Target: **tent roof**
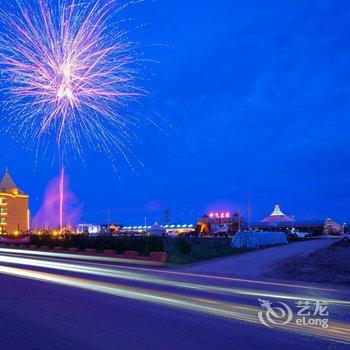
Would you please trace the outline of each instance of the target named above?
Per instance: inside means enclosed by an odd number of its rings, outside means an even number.
[[[279,205],[275,205],[273,212],[267,217],[262,220],[261,222],[288,222],[296,220],[294,218],[284,214],[281,210]]]

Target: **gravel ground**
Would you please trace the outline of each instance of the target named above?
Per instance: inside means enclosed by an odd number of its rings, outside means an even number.
[[[281,266],[265,274],[265,277],[280,279],[292,279],[300,281],[322,283],[327,283],[341,285],[350,285],[350,241],[346,241],[342,240],[324,248],[322,248],[306,256],[296,257],[289,259]]]
[[[187,271],[213,274],[225,274],[237,276],[252,277],[262,277],[266,274],[285,264],[285,262],[292,261],[295,259],[305,257],[318,250],[332,245],[335,241],[339,241],[339,237],[324,237],[320,239],[312,239],[285,245],[262,249],[258,249],[254,251],[236,255],[188,265],[182,268],[183,270]]]

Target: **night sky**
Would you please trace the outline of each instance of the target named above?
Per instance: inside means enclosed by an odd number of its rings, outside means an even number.
[[[260,220],[271,212],[274,204],[279,203],[282,210],[298,219],[323,219],[329,217],[342,222],[349,220],[350,176],[349,158],[350,154],[350,101],[349,97],[350,79],[350,9],[348,1],[326,1],[202,0],[155,1],[150,1],[130,7],[122,13],[126,17],[132,17],[134,25],[147,24],[130,32],[130,39],[141,41],[146,58],[158,62],[145,65],[143,85],[151,93],[142,99],[140,109],[145,116],[154,120],[158,128],[141,121],[135,129],[136,137],[132,145],[134,153],[144,163],[143,168],[133,159],[134,171],[124,162],[117,163],[118,173],[113,172],[109,158],[92,151],[85,151],[85,162],[71,157],[67,171],[70,178],[70,186],[83,206],[80,222],[107,222],[107,210],[110,210],[111,222],[142,225],[146,216],[149,223],[161,220],[163,209],[169,205],[172,220],[188,222],[193,221],[209,210],[241,210],[245,215],[249,196],[255,220]],[[32,215],[39,209],[47,183],[59,173],[51,152],[37,156],[2,134],[0,141],[0,168],[4,170],[6,166],[19,186],[29,194]]]

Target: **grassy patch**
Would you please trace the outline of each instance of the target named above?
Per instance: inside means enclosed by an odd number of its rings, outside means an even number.
[[[235,249],[231,247],[231,238],[199,238],[195,239],[182,238],[170,241],[170,248],[167,249],[168,255],[168,262],[172,264],[185,264],[208,260],[216,258],[230,256],[254,250],[252,249]]]
[[[185,264],[203,261],[221,257],[223,257],[235,255],[250,251],[252,250],[244,249],[239,249],[225,249],[224,251],[216,252],[211,251],[207,249],[197,249],[190,253],[185,255],[183,254],[173,254],[168,256],[168,262],[174,264]]]

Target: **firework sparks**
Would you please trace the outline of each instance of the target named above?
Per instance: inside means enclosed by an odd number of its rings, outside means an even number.
[[[126,32],[117,28],[113,19],[121,8],[117,6],[115,0],[95,0],[82,3],[74,0],[13,0],[3,6],[1,10],[0,68],[5,79],[4,90],[8,95],[7,132],[14,132],[27,142],[29,140],[54,139],[62,153],[68,149],[81,152],[81,142],[86,141],[91,147],[113,154],[115,147],[124,153],[128,149],[127,142],[130,128],[134,121],[123,113],[126,103],[143,93],[135,84],[135,65],[137,61],[132,53],[134,46],[124,40]]]

